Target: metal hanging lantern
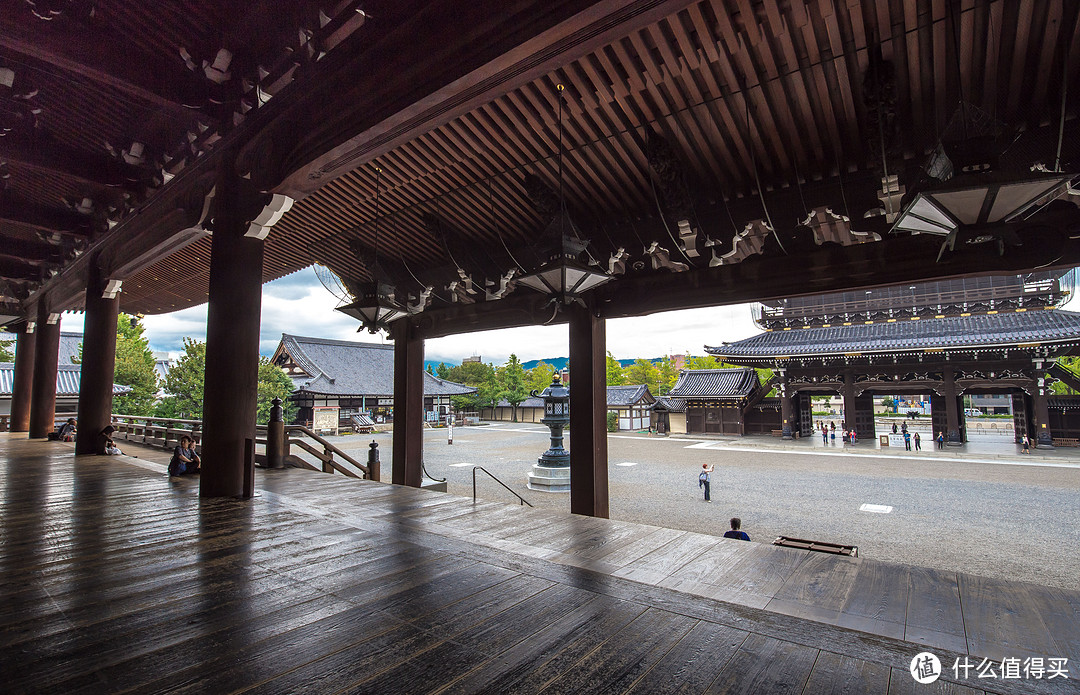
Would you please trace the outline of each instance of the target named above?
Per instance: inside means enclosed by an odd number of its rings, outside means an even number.
[[[393,300],[388,287],[384,285],[380,286],[373,282],[364,286],[364,292],[355,302],[338,308],[337,310],[359,320],[361,325],[357,332],[367,329],[370,333],[374,334],[381,330],[387,329],[390,323],[406,314],[406,310]]]
[[[563,430],[569,423],[569,389],[561,383],[557,373],[551,384],[541,392],[531,391],[531,396],[543,399],[545,415],[540,421],[550,428],[550,448],[541,455],[528,476],[528,485],[530,489],[552,492],[567,492],[570,488],[570,460],[569,453],[563,446]]]
[[[581,300],[582,294],[612,279],[609,275],[596,267],[585,264],[579,258],[590,242],[580,236],[568,213],[563,192],[563,146],[562,93],[566,87],[558,83],[559,102],[558,201],[558,212],[540,236],[548,241],[541,249],[546,259],[536,270],[516,279],[518,284],[548,295],[555,301],[565,304]]]
[[[376,167],[374,225],[374,259],[371,270],[373,277],[373,281],[360,285],[361,293],[354,302],[338,308],[337,310],[359,320],[361,325],[357,332],[367,329],[372,335],[381,330],[389,330],[389,324],[407,313],[407,309],[396,301],[391,287],[379,281],[378,274],[379,239],[380,185],[382,168]]]
[[[549,295],[563,303],[570,303],[579,299],[582,294],[612,279],[609,275],[583,263],[578,259],[589,243],[578,235],[564,207],[560,206],[560,211],[543,235],[555,240],[547,250],[547,260],[536,271],[515,280],[519,284]]]

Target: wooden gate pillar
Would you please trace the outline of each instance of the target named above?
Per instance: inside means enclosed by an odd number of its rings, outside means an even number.
[[[391,336],[394,341],[394,367],[393,384],[394,420],[392,444],[392,484],[421,487],[422,481],[424,397],[424,341],[408,318],[402,318],[391,324]]]
[[[856,412],[857,408],[854,387],[854,373],[851,371],[845,371],[843,375],[843,381],[842,394],[844,405],[844,414],[843,427],[847,430],[856,429]]]
[[[955,384],[954,370],[951,366],[947,366],[943,369],[944,393],[946,416],[946,446],[962,446],[963,442],[960,433],[960,425],[958,401]]]
[[[256,433],[256,423],[261,297],[264,244],[261,236],[249,236],[249,221],[256,217],[263,201],[258,194],[245,189],[249,185],[224,165],[215,189],[207,322],[200,493],[202,497],[245,497],[245,482],[255,462],[247,460],[247,452],[253,452]]]
[[[604,319],[598,317],[592,309],[571,305],[565,309],[569,317],[569,357],[573,370],[570,388],[570,429],[571,513],[605,518],[609,516],[607,431],[606,426],[606,327]]]
[[[1033,397],[1035,428],[1035,435],[1033,443],[1040,448],[1054,448],[1052,433],[1050,426],[1048,403],[1049,390],[1046,381],[1046,374],[1043,360],[1035,360],[1035,366],[1036,386]]]
[[[779,388],[780,396],[782,427],[782,439],[787,440],[793,440],[794,418],[794,409],[785,369],[779,369],[778,373],[780,376]]]
[[[54,430],[57,374],[60,332],[60,314],[51,314],[44,300],[38,306],[36,333],[37,334],[31,391],[31,400],[29,430],[29,438],[44,438]]]
[[[78,429],[75,454],[104,454],[101,430],[111,423],[112,389],[114,379],[117,323],[119,301],[116,296],[118,288],[109,284],[95,260],[90,265],[85,301],[84,335],[78,406]]]
[[[37,334],[31,326],[23,326],[17,334],[13,381],[10,427],[10,432],[28,432],[30,420],[31,400],[31,388],[33,380]]]

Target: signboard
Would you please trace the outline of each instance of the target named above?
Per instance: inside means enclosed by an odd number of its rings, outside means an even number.
[[[378,406],[392,407],[394,404],[393,398],[378,398]]]
[[[338,429],[338,419],[339,407],[317,406],[313,408],[313,421],[312,430],[316,432],[331,432],[337,435]]]
[[[905,446],[904,434],[888,434],[889,442],[889,446],[893,447],[897,447],[903,449]]]

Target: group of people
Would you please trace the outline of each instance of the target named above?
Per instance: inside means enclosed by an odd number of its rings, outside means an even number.
[[[704,488],[704,501],[710,502],[711,473],[715,470],[712,465],[705,463],[699,475],[699,488]],[[730,520],[730,530],[724,533],[724,537],[733,539],[749,541],[750,537],[747,533],[741,530],[741,519],[733,516]]]
[[[177,476],[196,473],[201,471],[201,459],[195,448],[195,443],[193,438],[187,435],[183,435],[174,449],[172,457],[168,465],[168,476]],[[106,455],[119,455],[123,454],[112,438],[116,428],[109,424],[99,432],[100,441],[98,451]],[[49,440],[73,441],[77,431],[77,421],[73,418],[69,418],[65,423],[58,427],[54,433],[50,433]]]
[[[823,444],[827,444],[830,440],[836,440],[836,422],[830,421],[827,425],[823,420],[820,424],[820,432],[823,440]],[[857,435],[855,428],[849,429],[843,427],[841,436],[843,442],[852,444],[856,443]]]
[[[892,426],[892,433],[895,434],[902,433],[906,450],[912,450],[912,444],[914,444],[914,450],[921,451],[921,436],[917,431],[913,434],[908,431],[907,423],[905,421],[900,427],[898,433],[898,426],[894,423]]]

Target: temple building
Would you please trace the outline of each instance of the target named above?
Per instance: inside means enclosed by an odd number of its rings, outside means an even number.
[[[293,381],[295,388],[291,398],[298,406],[296,424],[308,424],[317,431],[328,431],[351,427],[353,417],[367,416],[377,423],[393,421],[393,345],[385,345],[307,337],[284,334],[270,361],[283,369]],[[424,400],[425,422],[440,422],[451,409],[450,397],[475,392],[475,388],[440,379],[424,371]]]
[[[650,411],[656,401],[646,384],[620,385],[606,387],[608,412],[617,413],[619,430],[644,430],[650,428]],[[498,421],[513,421],[516,416],[516,422],[530,422],[539,423],[545,414],[543,399],[531,396],[517,405],[516,409],[505,399],[501,399],[494,408],[484,408],[481,414],[482,418]]]
[[[867,290],[793,298],[764,303],[756,319],[766,332],[748,339],[705,349],[725,363],[775,369],[781,407],[781,428],[785,437],[812,434],[811,396],[841,394],[845,428],[855,428],[860,440],[875,436],[874,398],[929,394],[934,434],[944,432],[948,445],[960,445],[967,439],[963,396],[998,394],[1011,398],[1016,439],[1028,434],[1039,446],[1054,446],[1054,425],[1072,429],[1061,399],[1053,399],[1059,413],[1050,418],[1050,382],[1058,378],[1075,388],[1078,378],[1055,362],[1061,356],[1076,354],[1080,341],[1080,315],[1060,308],[1073,291],[1071,270],[945,280]]]

